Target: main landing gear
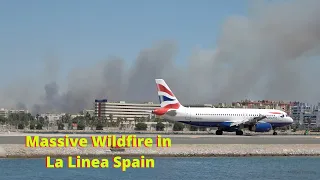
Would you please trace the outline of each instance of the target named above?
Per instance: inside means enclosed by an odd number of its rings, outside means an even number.
[[[276,133],[275,128],[273,128],[273,132],[274,130],[273,135],[277,135],[277,131]]]
[[[243,135],[243,131],[241,130],[237,130],[236,133],[236,135]]]
[[[223,131],[219,129],[217,130],[216,131],[216,135],[222,135],[223,133]]]

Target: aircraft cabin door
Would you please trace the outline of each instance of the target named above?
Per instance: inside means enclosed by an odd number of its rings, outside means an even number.
[[[191,116],[190,109],[189,108],[185,108],[186,110],[186,120],[191,120]]]
[[[243,115],[243,120],[247,120],[249,116],[248,115],[248,114],[244,112]]]

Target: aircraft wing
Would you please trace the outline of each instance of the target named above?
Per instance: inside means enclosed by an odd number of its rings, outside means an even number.
[[[256,124],[257,122],[262,120],[266,118],[266,116],[260,115],[260,116],[252,118],[249,118],[242,121],[239,121],[231,123],[230,127],[231,125],[231,127],[233,126],[237,126],[245,124]]]

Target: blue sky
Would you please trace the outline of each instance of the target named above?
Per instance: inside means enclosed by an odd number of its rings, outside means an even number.
[[[177,61],[182,64],[190,54],[192,49],[197,46],[204,48],[215,48],[216,40],[223,22],[228,16],[237,15],[245,15],[247,10],[247,1],[243,0],[169,0],[133,0],[97,0],[93,1],[75,0],[64,1],[60,0],[53,1],[33,0],[7,0],[0,2],[0,59],[1,63],[0,72],[0,77],[9,77],[1,84],[3,85],[17,78],[22,77],[27,73],[37,73],[43,69],[43,61],[48,54],[54,54],[61,62],[62,77],[66,77],[68,71],[75,67],[83,67],[92,65],[112,55],[116,55],[122,57],[129,62],[133,61],[141,49],[151,46],[154,42],[162,40],[173,40],[177,42],[179,49]]]

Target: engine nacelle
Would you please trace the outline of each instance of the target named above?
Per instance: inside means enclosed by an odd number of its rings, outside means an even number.
[[[249,126],[249,130],[251,131],[260,132],[268,132],[272,129],[272,125],[269,123],[261,122],[263,123],[258,123],[252,126]]]

